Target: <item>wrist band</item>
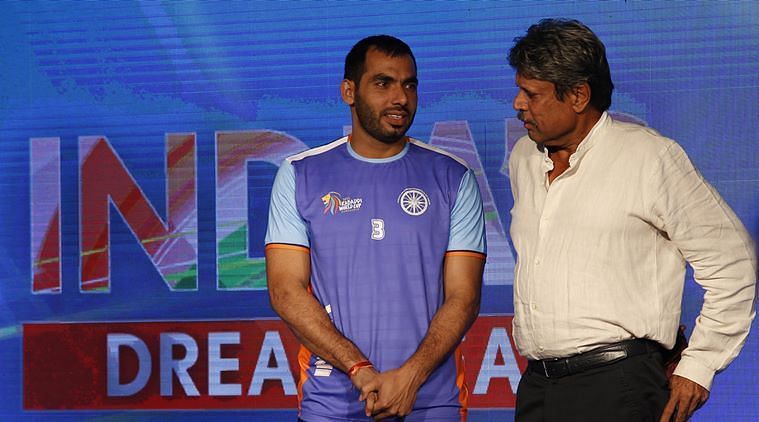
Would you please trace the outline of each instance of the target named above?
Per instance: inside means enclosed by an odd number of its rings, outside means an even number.
[[[373,367],[372,363],[370,361],[366,360],[365,361],[361,361],[355,364],[347,370],[348,377],[351,378],[362,368],[368,368]]]

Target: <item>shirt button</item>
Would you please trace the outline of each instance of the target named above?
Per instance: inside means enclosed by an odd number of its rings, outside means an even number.
[[[530,306],[530,307],[532,310],[536,310],[537,308],[536,304],[532,303]]]
[[[544,351],[544,348],[542,346],[540,346],[538,347],[539,351],[542,351],[540,352]]]
[[[535,262],[535,265],[540,265],[542,261],[541,260],[539,257],[537,258],[536,258],[534,262]]]

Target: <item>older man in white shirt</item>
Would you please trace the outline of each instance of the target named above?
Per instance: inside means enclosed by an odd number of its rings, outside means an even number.
[[[517,421],[612,420],[616,421],[685,420],[706,401],[713,377],[736,357],[744,343],[755,314],[756,255],[752,241],[738,218],[695,168],[678,144],[643,126],[614,121],[607,113],[613,86],[603,44],[588,27],[577,21],[548,19],[530,27],[526,35],[516,39],[509,57],[519,91],[513,105],[529,134],[514,146],[509,165],[514,202],[511,233],[518,256],[514,290],[514,334],[518,349],[530,361],[517,392]],[[694,278],[706,291],[704,304],[687,347],[668,385],[662,361],[662,351],[673,348],[680,319],[686,260],[694,269]]]

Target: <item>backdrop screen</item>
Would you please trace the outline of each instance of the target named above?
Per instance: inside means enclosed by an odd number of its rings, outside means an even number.
[[[388,33],[410,44],[419,63],[419,111],[410,135],[458,154],[475,170],[485,203],[489,251],[480,317],[463,342],[472,420],[507,420],[513,418],[514,392],[526,362],[515,351],[511,331],[514,255],[508,233],[512,203],[507,164],[510,148],[524,132],[510,104],[517,91],[506,57],[513,39],[543,17],[571,17],[587,23],[605,42],[616,88],[610,112],[616,117],[649,126],[678,141],[757,239],[759,232],[759,6],[754,2],[394,2],[4,2],[0,22],[0,325],[0,414],[16,418],[27,415],[75,419],[108,417],[139,409],[141,418],[178,418],[198,415],[245,416],[260,420],[294,420],[297,394],[297,341],[269,307],[264,268],[263,245],[272,181],[282,158],[350,132],[350,113],[338,93],[345,54],[355,42],[367,35]],[[751,334],[741,355],[715,381],[709,402],[694,419],[759,420],[759,339]],[[691,328],[702,304],[703,290],[687,276],[682,322]]]

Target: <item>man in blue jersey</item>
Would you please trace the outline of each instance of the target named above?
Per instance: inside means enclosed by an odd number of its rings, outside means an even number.
[[[482,274],[486,253],[482,205],[475,176],[461,159],[406,136],[417,109],[417,81],[416,63],[409,46],[395,38],[386,35],[367,37],[356,44],[347,56],[341,94],[351,110],[353,134],[285,159],[274,182],[266,241],[267,279],[272,306],[300,340],[299,419],[309,422],[379,420],[398,417],[410,420],[460,421],[465,419],[467,390],[463,382],[463,363],[456,347],[478,314]]]

